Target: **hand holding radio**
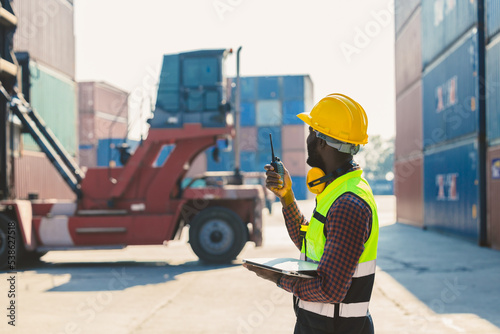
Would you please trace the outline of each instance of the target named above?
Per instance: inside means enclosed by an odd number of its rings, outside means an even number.
[[[265,166],[266,171],[266,187],[270,190],[277,196],[278,196],[284,205],[290,204],[290,198],[293,202],[292,182],[288,172],[278,157],[274,155],[274,151],[272,141],[272,136],[270,133],[270,139],[272,155],[272,159],[271,163]],[[286,198],[287,199],[284,203],[283,200]]]
[[[271,133],[269,134],[270,140],[271,149],[272,157],[272,162],[269,164],[273,167],[274,171],[280,175],[282,181],[284,182],[284,173],[285,175],[283,163],[280,161],[279,157],[275,156],[274,151],[272,139],[272,135]],[[284,186],[282,185],[277,188],[281,188]]]

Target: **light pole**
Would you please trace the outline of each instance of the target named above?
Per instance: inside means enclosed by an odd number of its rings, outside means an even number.
[[[240,121],[240,116],[241,112],[240,103],[240,96],[241,92],[240,87],[240,54],[242,47],[240,46],[237,51],[236,58],[236,81],[235,104],[235,132],[236,130],[234,146],[235,162],[235,174],[242,182],[242,178],[240,174],[240,128],[241,130]]]

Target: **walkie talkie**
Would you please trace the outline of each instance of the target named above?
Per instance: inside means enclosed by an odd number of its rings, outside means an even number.
[[[271,133],[269,134],[271,147],[272,155],[272,160],[271,165],[274,169],[274,171],[278,173],[281,177],[281,179],[284,183],[284,167],[281,161],[280,161],[279,157],[275,156],[273,146],[272,138],[272,134]],[[283,186],[282,184],[280,188],[284,187]]]

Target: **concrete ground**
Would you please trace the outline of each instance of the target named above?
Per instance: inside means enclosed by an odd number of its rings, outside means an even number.
[[[260,279],[240,266],[241,259],[249,257],[296,257],[298,252],[291,243],[284,229],[279,203],[272,214],[265,214],[265,245],[259,249],[248,243],[234,264],[218,266],[201,264],[184,240],[172,242],[167,246],[152,246],[130,247],[120,250],[109,250],[50,252],[42,258],[42,262],[19,271],[16,275],[16,327],[7,325],[8,289],[8,273],[0,273],[0,308],[5,310],[0,319],[0,333],[205,333],[210,334],[292,333],[295,319],[292,309],[291,295]],[[377,275],[370,308],[377,333],[500,333],[500,308],[497,304],[500,299],[500,252],[482,248],[463,240],[395,223],[395,202],[392,196],[376,197],[379,207],[381,224]],[[314,201],[302,201],[300,205],[304,212],[311,213]]]

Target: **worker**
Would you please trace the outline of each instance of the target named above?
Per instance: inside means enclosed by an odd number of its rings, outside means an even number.
[[[292,189],[292,182],[286,167],[283,179],[270,165],[266,165],[266,186],[281,200],[286,226],[291,239],[301,251],[301,259],[318,263],[316,278],[298,278],[256,267],[245,263],[246,268],[254,272],[260,277],[274,282],[279,287],[293,294],[296,317],[295,334],[323,334],[330,333],[355,334],[375,333],[368,307],[374,283],[378,237],[378,222],[377,209],[370,186],[362,176],[362,169],[352,159],[361,146],[368,142],[367,129],[368,121],[364,109],[351,98],[340,94],[331,94],[320,100],[311,110],[296,115],[310,127],[307,142],[307,164],[312,167],[307,176],[309,190],[316,194],[316,207],[309,222],[299,210]]]

